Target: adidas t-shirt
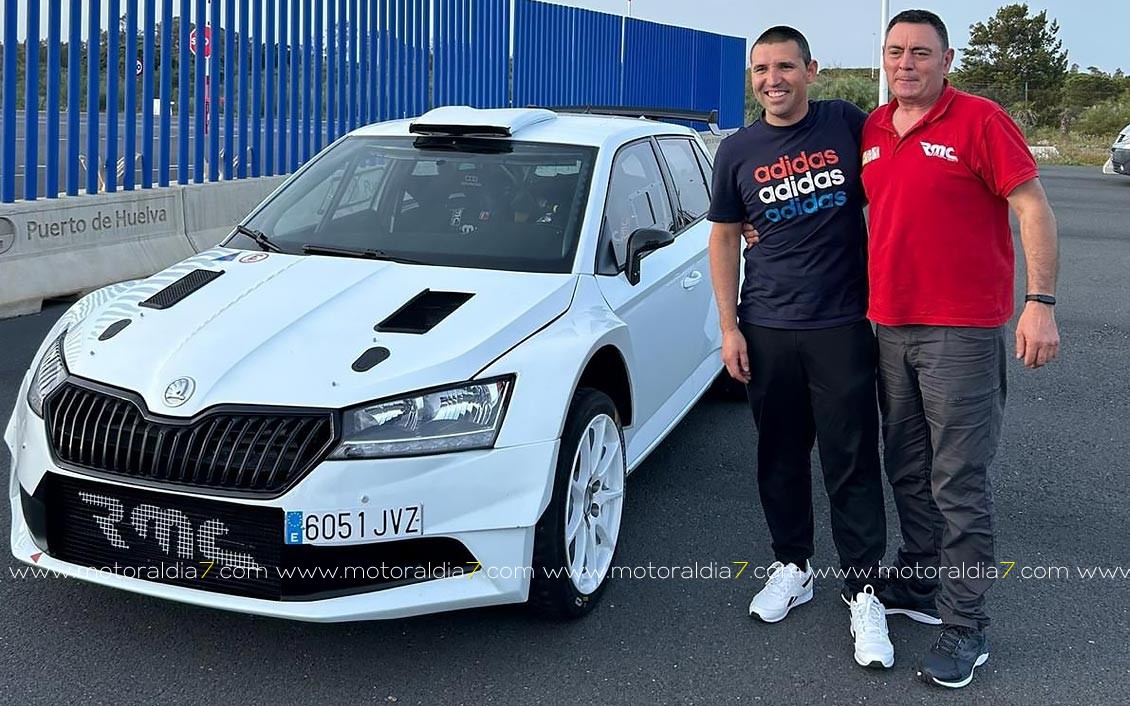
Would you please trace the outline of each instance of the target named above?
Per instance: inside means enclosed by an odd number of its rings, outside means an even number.
[[[789,329],[817,329],[853,323],[864,318],[867,310],[867,241],[860,173],[860,141],[867,114],[852,104],[842,100],[810,101],[808,114],[798,123],[785,127],[770,126],[762,118],[723,140],[715,157],[712,197],[708,220],[721,223],[752,222],[761,235],[759,243],[744,253],[745,278],[741,290],[738,311],[740,321],[761,326]]]

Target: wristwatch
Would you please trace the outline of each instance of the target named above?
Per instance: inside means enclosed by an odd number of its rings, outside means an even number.
[[[1052,306],[1056,305],[1056,299],[1053,295],[1039,294],[1027,294],[1025,298],[1025,302],[1036,302]]]

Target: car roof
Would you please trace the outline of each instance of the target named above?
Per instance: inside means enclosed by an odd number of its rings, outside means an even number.
[[[477,127],[488,126],[512,128],[511,139],[530,142],[585,145],[599,147],[613,146],[651,135],[673,135],[696,136],[695,131],[685,126],[641,118],[619,117],[595,114],[555,112],[536,108],[502,109],[478,109],[465,106],[449,106],[436,109],[416,118],[377,123],[357,129],[350,135],[365,136],[417,136],[409,129],[414,123],[470,126]]]

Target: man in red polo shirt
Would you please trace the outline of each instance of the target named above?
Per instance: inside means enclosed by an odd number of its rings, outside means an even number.
[[[943,625],[940,637],[923,659],[919,674],[928,681],[951,687],[965,686],[988,656],[984,594],[993,582],[985,573],[996,571],[989,467],[999,443],[1006,390],[1005,324],[1013,314],[1014,257],[1008,208],[1017,214],[1027,265],[1027,298],[1015,335],[1016,356],[1028,368],[1038,368],[1056,358],[1059,340],[1053,311],[1057,268],[1056,224],[1023,134],[998,104],[953,89],[945,79],[953,58],[945,26],[934,13],[912,9],[896,16],[888,25],[883,62],[894,99],[871,114],[862,133],[862,176],[870,207],[869,269],[870,291],[869,318],[876,323],[880,350],[879,379],[886,467],[900,519],[903,542],[897,560],[898,577],[879,595],[890,614],[904,614],[924,622],[935,604]]]

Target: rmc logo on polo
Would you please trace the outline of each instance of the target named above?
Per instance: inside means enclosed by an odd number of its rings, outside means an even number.
[[[941,158],[951,162],[957,162],[958,158],[955,154],[954,148],[939,144],[934,144],[922,141],[920,143],[926,155],[928,156]]]

